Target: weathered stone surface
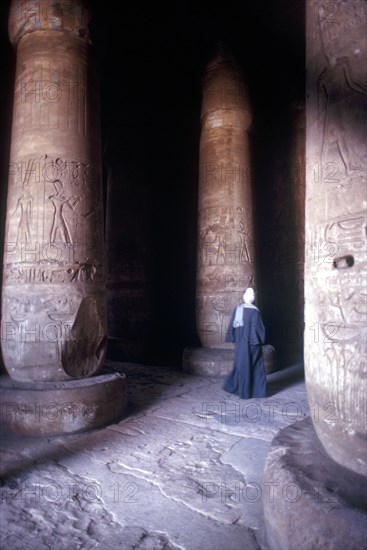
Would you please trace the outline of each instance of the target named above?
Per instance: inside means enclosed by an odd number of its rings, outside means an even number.
[[[30,383],[16,382],[7,376],[0,376],[1,425],[0,432],[2,436],[42,437],[78,433],[99,428],[120,420],[127,406],[127,380],[125,375],[121,373],[108,373],[85,379],[54,382]]]
[[[234,356],[234,347],[227,349],[218,349],[205,347],[201,348],[185,348],[183,352],[183,364],[182,362],[183,371],[191,374],[213,376],[224,376],[230,373],[233,368]],[[270,345],[265,345],[262,347],[266,374],[269,374],[277,370],[277,359],[274,347]]]
[[[224,376],[230,373],[233,367],[234,351],[233,349],[216,349],[205,347],[201,348],[185,348],[183,354],[183,371],[191,374],[213,376]]]
[[[63,32],[66,31],[78,38],[89,41],[89,31],[88,27],[90,16],[89,11],[86,9],[84,0],[23,0],[20,2],[17,0],[12,0],[10,7],[9,27],[9,34],[12,45],[16,45],[22,37],[27,34],[42,30],[50,30]]]
[[[340,548],[348,548],[362,550],[366,549],[367,531],[367,479],[337,464],[326,454],[314,430],[315,418],[313,413],[310,418],[297,422],[282,430],[273,440],[266,461],[264,473],[264,484],[271,488],[269,495],[263,502],[268,547],[275,550],[292,550],[296,548],[302,550],[321,548],[325,550],[334,550]]]
[[[81,2],[30,0],[26,2],[12,1],[9,24],[11,39],[17,49],[17,58],[5,232],[2,302],[2,352],[7,371],[13,379],[21,381],[52,381],[89,376],[98,372],[103,364],[107,342],[103,240],[103,219],[99,111],[99,104],[87,28],[88,15]]]
[[[101,430],[54,438],[4,439],[0,442],[0,471],[4,483],[1,488],[2,510],[0,517],[0,535],[3,546],[23,550],[25,537],[29,531],[29,545],[44,550],[51,546],[58,548],[105,548],[109,550],[138,548],[202,550],[222,549],[235,550],[242,548],[257,550],[264,547],[264,529],[261,501],[269,495],[269,487],[264,485],[262,477],[266,450],[278,430],[308,412],[304,382],[302,378],[292,382],[285,372],[273,373],[270,385],[277,394],[270,399],[249,400],[247,404],[221,390],[222,378],[199,377],[163,368],[133,364],[107,362],[108,367],[125,372],[128,378],[129,412],[122,420]]]
[[[343,466],[363,475],[367,475],[366,336],[366,277],[367,273],[366,252],[366,150],[367,134],[366,17],[365,2],[358,0],[332,2],[312,0],[307,3],[307,121],[306,240],[305,297],[305,362],[307,391],[310,404],[319,403],[320,418],[315,427],[318,436],[330,456]]]
[[[223,50],[207,66],[202,87],[199,187],[198,206],[198,248],[196,297],[197,305],[197,329],[202,345],[206,347],[225,347],[224,338],[230,315],[241,299],[245,287],[254,284],[254,254],[252,198],[250,179],[250,164],[248,136],[247,132],[251,124],[251,111],[242,75],[233,58]]]

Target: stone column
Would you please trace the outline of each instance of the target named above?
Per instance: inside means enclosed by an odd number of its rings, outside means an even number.
[[[252,196],[250,173],[250,158],[248,133],[251,123],[251,112],[243,78],[240,69],[223,44],[206,68],[202,86],[201,128],[198,206],[198,245],[196,291],[196,326],[202,348],[185,348],[183,358],[183,370],[196,374],[227,375],[233,367],[233,345],[224,343],[225,335],[232,311],[242,300],[244,289],[248,286],[255,286],[255,277]]]
[[[2,300],[2,351],[7,372],[16,381],[53,381],[92,376],[99,371],[104,360],[106,344],[106,308],[103,241],[103,205],[98,94],[93,67],[88,29],[89,15],[81,0],[13,0],[10,7],[9,27],[10,39],[17,52],[17,57],[5,234]]]
[[[307,5],[307,78],[306,130],[305,287],[305,317],[304,348],[306,387],[311,416],[280,431],[273,441],[264,468],[264,484],[274,486],[272,497],[263,501],[268,547],[275,549],[343,548],[365,548],[367,534],[366,495],[367,488],[366,385],[366,192],[367,90],[366,9],[363,0],[342,1],[308,0]]]
[[[308,79],[306,160],[307,164],[306,195],[305,338],[305,360],[307,391],[309,402],[317,405],[321,417],[314,424],[318,437],[330,456],[341,465],[360,474],[366,475],[367,435],[366,305],[366,182],[367,92],[366,15],[365,2],[358,0],[329,2],[313,0],[307,3],[307,71]]]
[[[197,295],[197,330],[203,347],[221,348],[224,344],[224,338],[231,312],[241,301],[245,286],[254,285],[252,206],[252,196],[251,192],[248,131],[251,123],[251,112],[241,71],[231,56],[222,49],[207,66],[203,81],[202,92],[198,218]]]

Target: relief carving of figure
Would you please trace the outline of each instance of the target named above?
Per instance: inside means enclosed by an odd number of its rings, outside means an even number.
[[[318,81],[319,113],[323,118],[323,140],[321,150],[321,159],[322,163],[330,161],[330,150],[332,146],[343,164],[348,177],[351,172],[363,169],[364,157],[358,150],[358,130],[366,114],[366,103],[367,85],[360,71],[363,57],[359,43],[355,41],[337,42],[335,37],[331,37],[326,27],[323,33],[324,52],[327,59],[327,65],[320,75]]]
[[[322,148],[321,155],[322,163],[327,162],[329,149],[334,142],[344,166],[348,176],[353,171],[362,169],[361,161],[353,147],[353,143],[350,139],[350,121],[349,102],[345,104],[345,99],[354,93],[363,94],[367,94],[367,88],[360,82],[353,80],[349,65],[347,58],[331,58],[328,67],[324,69],[319,78],[320,91],[322,95],[319,100],[326,102],[324,114],[324,127]]]
[[[57,232],[59,231],[63,244],[72,244],[72,239],[70,233],[63,211],[65,205],[69,206],[70,209],[74,209],[81,198],[73,195],[67,196],[64,193],[64,188],[61,180],[57,179],[53,181],[53,183],[57,193],[48,197],[53,204],[55,210],[54,213],[54,217],[51,230],[50,238],[50,242],[55,242],[56,240]]]
[[[24,238],[26,243],[29,243],[31,241],[31,237],[30,226],[32,222],[32,217],[33,197],[28,188],[29,187],[24,187],[22,195],[18,199],[16,207],[12,214],[13,216],[20,208],[20,218],[18,226],[17,235],[17,240],[16,238],[17,245]]]
[[[238,223],[239,227],[237,231],[239,235],[240,239],[240,263],[251,262],[251,259],[248,247],[248,243],[251,239],[249,230],[246,225],[244,221],[240,219]]]

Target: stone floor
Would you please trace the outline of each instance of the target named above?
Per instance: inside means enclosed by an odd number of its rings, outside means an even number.
[[[266,549],[263,516],[263,499],[271,498],[270,486],[263,485],[263,469],[270,443],[281,428],[310,415],[306,394],[302,365],[295,365],[268,375],[268,398],[244,401],[221,390],[223,378],[194,376],[178,370],[107,361],[107,367],[127,373],[129,388],[129,404],[125,416],[119,423],[89,433],[49,438],[2,439],[0,448],[1,486],[1,550],[70,550],[102,548],[106,550],[174,550],[239,550]]]

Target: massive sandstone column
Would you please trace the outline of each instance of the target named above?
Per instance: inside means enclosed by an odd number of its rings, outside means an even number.
[[[106,343],[106,312],[103,249],[103,216],[98,93],[94,77],[88,28],[89,16],[81,0],[13,0],[10,11],[9,26],[10,39],[17,51],[17,59],[5,234],[2,300],[2,319],[1,334],[4,363],[10,376],[17,381],[52,381],[86,377],[98,372],[104,359]]]
[[[232,310],[240,303],[244,288],[254,283],[252,204],[249,164],[249,151],[248,132],[251,122],[251,115],[249,103],[241,73],[231,56],[221,50],[207,67],[204,77],[202,91],[200,154],[200,173],[198,207],[198,245],[196,306],[197,310],[197,328],[201,344],[205,347],[223,348],[225,333]]]
[[[318,436],[329,455],[341,465],[358,473],[366,475],[367,442],[366,437],[367,425],[366,391],[367,387],[366,352],[366,170],[367,104],[366,5],[362,0],[340,1],[331,2],[312,0],[307,3],[307,93],[307,141],[306,145],[307,165],[306,200],[305,338],[305,360],[307,391],[310,404],[316,407],[320,414],[314,425]]]
[[[367,106],[366,56],[366,13],[364,0],[343,1],[309,0],[307,6],[306,186],[305,233],[305,322],[304,345],[306,387],[311,416],[282,429],[271,444],[264,469],[264,485],[274,487],[271,498],[263,499],[264,515],[268,547],[274,549],[343,548],[365,548],[367,536],[366,495],[367,486],[366,393],[367,376],[366,367],[366,123]]]

